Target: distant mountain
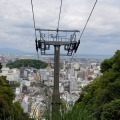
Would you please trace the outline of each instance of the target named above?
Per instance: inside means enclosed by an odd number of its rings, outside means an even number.
[[[17,49],[11,48],[0,48],[0,54],[12,54],[16,53],[19,54],[23,54],[27,52],[25,52]]]

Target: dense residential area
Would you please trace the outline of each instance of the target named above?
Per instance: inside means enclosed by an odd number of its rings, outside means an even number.
[[[112,58],[103,60],[104,59],[86,58],[77,58],[71,61],[71,60],[65,58],[61,59],[60,64],[60,69],[59,80],[60,78],[59,86],[60,96],[62,103],[67,111],[67,113],[63,116],[66,116],[70,114],[74,116],[75,112],[77,115],[79,112],[79,118],[76,117],[76,120],[89,117],[92,119],[96,118],[102,120],[109,120],[109,118],[112,120],[117,117],[119,118],[119,111],[116,111],[117,109],[119,110],[119,59],[120,51],[117,51],[115,55]],[[40,63],[47,65],[42,68],[38,69],[31,66],[31,61],[37,61],[39,60],[21,59],[23,60],[14,59],[14,58],[10,60],[6,55],[6,59],[2,54],[0,58],[2,66],[0,76],[0,83],[2,80],[9,85],[9,89],[12,88],[12,91],[10,91],[11,102],[15,104],[11,106],[15,105],[21,109],[21,115],[23,115],[29,119],[38,119],[36,118],[42,119],[46,117],[46,111],[48,111],[51,116],[52,104],[52,100],[51,102],[52,97],[54,80],[54,60],[50,57],[45,57],[41,58]],[[11,69],[5,65],[16,65],[16,63],[21,64],[21,66],[13,68],[13,66]],[[6,110],[2,104],[3,109],[1,109],[1,113],[4,113],[6,117],[10,117],[7,112],[3,110]],[[5,96],[3,96],[3,100],[7,100]],[[25,65],[26,61],[30,64]],[[11,63],[7,62],[11,61]],[[114,114],[111,112],[115,112]],[[73,119],[75,118],[71,118],[71,120]],[[113,117],[112,119],[111,114]]]
[[[34,64],[38,64],[36,62],[37,60],[33,62],[33,60],[24,59],[20,60],[16,59],[7,60],[4,56],[1,56],[2,69],[1,70],[1,76],[6,76],[6,78],[13,87],[14,92],[16,97],[15,96],[14,102],[16,101],[20,103],[23,108],[24,112],[29,114],[31,118],[38,117],[42,117],[44,114],[45,110],[49,108],[50,111],[51,107],[51,98],[53,90],[54,76],[54,71],[53,66],[54,68],[54,62],[52,58],[47,57],[40,61],[39,67],[41,69],[37,69],[31,66],[32,61]],[[76,59],[72,61],[65,58],[62,58],[60,62],[60,74],[59,76],[60,80],[59,87],[60,95],[61,99],[67,106],[74,105],[75,101],[79,98],[80,93],[82,89],[81,88],[86,85],[90,83],[95,78],[100,75],[101,75],[100,68],[100,61],[102,60],[96,59],[88,59],[88,63],[86,59]],[[41,68],[40,67],[44,65],[43,64],[48,65]],[[16,64],[20,64],[22,66],[17,67],[15,66],[19,66]],[[11,69],[11,65],[16,67]],[[29,63],[31,64],[27,64],[27,67],[25,63]],[[11,62],[7,64],[10,60]],[[7,65],[8,67],[5,66]]]

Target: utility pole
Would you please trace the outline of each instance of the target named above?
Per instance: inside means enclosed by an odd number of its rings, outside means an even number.
[[[60,47],[63,46],[64,46],[64,50],[68,51],[67,52],[67,56],[71,56],[73,52],[77,53],[76,52],[80,43],[79,39],[77,42],[76,37],[76,33],[80,31],[76,30],[60,30],[56,29],[58,30],[48,29],[34,29],[39,32],[40,36],[40,39],[36,40],[36,50],[40,49],[41,53],[41,55],[50,55],[54,55],[54,85],[52,99],[52,116],[53,116],[58,113],[59,115],[60,109],[60,100],[59,83],[59,68],[60,52]],[[47,54],[46,51],[46,50],[50,50],[50,47],[51,45],[54,46],[54,54]],[[62,35],[65,33],[70,33],[68,34],[73,33],[69,36],[71,37],[65,36]],[[62,36],[58,36],[60,35],[57,33],[61,33]],[[50,34],[54,32],[55,32],[55,34]],[[52,118],[55,119],[54,117]]]

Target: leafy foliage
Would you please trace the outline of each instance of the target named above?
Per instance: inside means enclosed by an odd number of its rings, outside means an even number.
[[[22,60],[18,60],[14,62],[10,63],[9,63],[6,65],[10,68],[19,68],[23,66],[25,67],[29,67],[27,66],[32,67],[38,69],[42,68],[46,68],[47,67],[47,63],[39,60],[25,59],[20,59]]]
[[[120,120],[120,99],[118,99],[111,101],[111,102],[104,105],[103,108],[102,115],[101,116],[101,120]]]
[[[0,79],[0,120],[12,120],[10,119],[15,120],[19,119],[24,120],[28,120],[29,118],[28,116],[23,113],[23,109],[22,108],[18,102],[14,102],[13,104],[13,101],[15,97],[15,96],[11,87],[9,84],[9,82],[7,81],[5,76],[1,76]]]
[[[101,65],[101,72],[103,73],[111,69],[115,71],[116,71],[120,72],[120,50],[117,50],[115,54],[112,58],[104,60]]]
[[[103,72],[103,75],[99,77],[98,77],[90,84],[84,88],[83,89],[80,97],[76,103],[77,104],[75,105],[79,107],[79,112],[82,110],[86,110],[94,117],[91,119],[98,120],[119,120],[120,118],[120,50],[118,50],[113,57],[102,62],[101,67],[101,72]],[[86,116],[82,118],[85,119],[86,119]],[[84,114],[84,113],[85,112],[81,113]]]
[[[106,59],[102,62],[101,67],[101,71],[103,74],[106,70],[107,71],[112,68],[113,63],[113,59]]]

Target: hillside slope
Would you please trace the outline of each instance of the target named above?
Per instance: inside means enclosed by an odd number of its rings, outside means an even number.
[[[87,116],[85,116],[86,112],[88,113],[89,117],[92,117],[89,119],[98,120],[120,120],[120,50],[118,50],[112,58],[104,60],[101,65],[101,71],[103,74],[103,75],[97,78],[89,85],[83,88],[82,92],[80,96],[80,97],[76,103],[76,107],[75,108],[78,112],[83,111],[82,113],[84,117],[83,119],[86,119]]]

